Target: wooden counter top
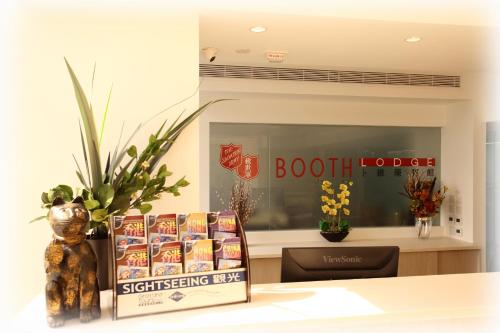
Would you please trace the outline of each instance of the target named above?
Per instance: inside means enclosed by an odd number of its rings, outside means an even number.
[[[316,242],[305,242],[270,244],[248,245],[250,259],[267,258],[281,258],[282,247],[324,247],[328,246],[339,247],[370,246],[399,246],[401,252],[417,252],[440,251],[463,250],[475,250],[481,247],[475,244],[451,238],[440,237],[426,239],[409,238],[362,240],[350,240],[346,239],[341,242],[336,243],[324,241]]]

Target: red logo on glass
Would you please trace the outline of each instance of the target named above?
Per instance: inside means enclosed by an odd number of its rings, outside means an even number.
[[[242,145],[236,145],[232,144],[226,145],[220,145],[220,157],[219,162],[221,166],[225,168],[230,170],[234,170],[241,164],[242,156]]]
[[[256,155],[244,155],[242,158],[242,163],[238,166],[237,171],[239,177],[243,179],[248,180],[255,178],[258,175],[259,171],[258,156]]]
[[[220,145],[220,155],[219,162],[221,166],[229,170],[233,171],[242,179],[246,180],[250,180],[258,176],[259,172],[259,168],[258,155],[248,155],[250,154],[242,155],[242,145],[236,145],[231,143],[227,145]]]

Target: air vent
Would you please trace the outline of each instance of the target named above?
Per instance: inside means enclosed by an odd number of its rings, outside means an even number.
[[[239,66],[204,64],[199,65],[200,76],[205,77],[235,78],[254,79],[281,80],[304,81],[374,84],[398,85],[421,86],[450,87],[460,87],[460,76],[456,76],[425,74],[392,73],[378,72],[345,71],[310,69],[286,68],[263,67]]]
[[[281,80],[291,80],[302,81],[303,79],[303,70],[297,69],[279,68],[278,71],[278,79]]]
[[[362,72],[352,71],[342,71],[338,73],[339,77],[339,82],[352,83],[363,83],[363,74]]]
[[[398,85],[409,85],[410,79],[409,81],[410,76],[409,74],[399,73],[388,73],[387,76],[387,84]]]
[[[328,82],[329,80],[329,72],[327,71],[309,69],[305,69],[304,71],[303,69],[303,78],[301,78],[305,81],[319,81]]]
[[[387,73],[377,72],[364,72],[363,75],[363,81],[364,83],[373,84],[387,84]]]

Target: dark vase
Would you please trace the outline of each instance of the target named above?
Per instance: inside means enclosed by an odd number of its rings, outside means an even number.
[[[97,277],[99,285],[99,290],[106,290],[112,288],[112,265],[111,240],[108,238],[104,239],[89,239],[87,240],[94,252],[96,256],[97,260]]]
[[[320,231],[320,233],[324,238],[330,242],[339,242],[343,240],[349,233],[349,231],[337,232],[330,232]]]

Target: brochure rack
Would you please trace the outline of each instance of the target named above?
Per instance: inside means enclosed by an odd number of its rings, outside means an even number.
[[[190,309],[244,302],[250,302],[250,269],[247,243],[244,231],[240,221],[236,214],[237,234],[241,239],[242,267],[237,269],[217,270],[206,272],[190,273],[158,277],[152,277],[121,281],[117,281],[115,236],[112,228],[111,236],[113,247],[113,320],[136,316]]]

